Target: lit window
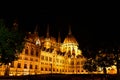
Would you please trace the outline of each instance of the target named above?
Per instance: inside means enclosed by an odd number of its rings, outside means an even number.
[[[50,49],[46,49],[46,52],[50,51],[48,50]]]
[[[75,62],[71,61],[71,65],[74,65],[74,63]]]
[[[53,71],[55,71],[55,68],[53,68]]]
[[[30,69],[34,68],[33,67],[31,63],[30,65]]]
[[[35,69],[37,69],[37,65],[35,65]]]
[[[25,49],[25,54],[28,54],[28,49]]]
[[[33,58],[30,58],[30,61],[33,61]]]
[[[34,60],[37,62],[38,62],[38,59]]]
[[[25,60],[28,60],[27,56],[26,58],[25,56]]]
[[[51,68],[49,68],[49,71],[51,71]]]
[[[41,71],[43,71],[43,68],[41,68]]]
[[[41,55],[41,60],[44,60],[44,56]]]
[[[24,68],[27,68],[27,64],[24,64]]]
[[[62,71],[63,72],[64,72],[63,68]]]
[[[47,71],[47,68],[45,68],[45,71]]]
[[[52,61],[52,59],[53,58],[49,57],[49,61]]]
[[[45,60],[48,61],[48,57],[46,55]]]
[[[14,62],[12,62],[10,67],[14,67]]]
[[[34,52],[32,47],[31,51],[31,55],[33,55]]]
[[[36,52],[36,56],[38,57],[38,49]]]
[[[18,63],[17,68],[21,68],[21,63]]]

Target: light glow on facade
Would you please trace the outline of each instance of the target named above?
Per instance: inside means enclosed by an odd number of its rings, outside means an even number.
[[[85,60],[86,60],[82,54],[82,51],[77,47],[79,47],[78,43],[74,37],[71,33],[71,31],[70,29],[66,38],[65,38],[63,43],[56,40],[56,38],[50,36],[49,33],[50,32],[47,32],[47,36],[45,38],[43,37],[39,37],[37,32],[34,32],[33,35],[30,31],[26,37],[25,41],[26,41],[25,47],[22,52],[21,54],[20,52],[19,59],[17,60],[12,62],[10,66],[10,76],[30,75],[39,74],[52,74],[56,73],[65,74],[88,74],[88,72],[87,71],[83,69],[83,67]],[[0,66],[0,75],[4,75],[5,67],[5,65],[1,65],[3,66]],[[115,73],[116,67],[113,66],[108,73]],[[81,56],[79,57],[75,57],[79,55]],[[96,73],[100,73],[102,72],[98,72]],[[59,36],[58,39],[60,39]]]

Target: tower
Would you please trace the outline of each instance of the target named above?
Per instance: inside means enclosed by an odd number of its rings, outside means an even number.
[[[58,44],[62,43],[61,42],[60,31],[58,34]]]
[[[58,43],[57,47],[58,51],[60,51],[61,43],[60,31],[59,33],[58,31]]]
[[[34,34],[38,33],[38,24],[37,24],[34,31]]]
[[[46,39],[45,37],[44,47],[48,48],[47,49],[51,47],[51,38],[49,34],[49,23],[47,26]]]
[[[71,30],[71,26],[69,24],[68,29],[69,27],[68,32],[68,34],[64,40],[64,41],[62,46],[63,50],[64,48],[67,56],[68,54],[72,56],[72,55],[76,55],[75,56],[79,53],[77,53],[78,49],[78,44],[75,38],[72,34]]]
[[[16,30],[18,29],[18,20],[16,18],[13,22],[13,29]]]
[[[72,34],[71,30],[71,26],[69,24],[69,30],[68,35],[71,35]]]

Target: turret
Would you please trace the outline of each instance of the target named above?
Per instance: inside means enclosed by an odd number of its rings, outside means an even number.
[[[38,25],[36,25],[34,32],[34,34],[38,34]]]
[[[58,34],[58,44],[62,43],[61,42],[60,31]]]
[[[71,26],[69,24],[69,30],[68,35],[71,35],[72,34],[71,30]]]
[[[16,18],[13,22],[13,29],[16,30],[18,29],[18,20]]]

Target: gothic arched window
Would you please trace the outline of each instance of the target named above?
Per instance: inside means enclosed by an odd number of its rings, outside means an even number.
[[[33,55],[34,54],[33,47],[31,50],[31,55]]]
[[[25,54],[28,54],[28,49],[25,49]]]
[[[38,50],[36,50],[36,55],[38,58]]]

